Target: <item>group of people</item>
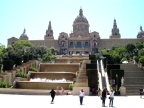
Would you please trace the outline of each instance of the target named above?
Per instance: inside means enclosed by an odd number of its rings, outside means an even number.
[[[142,96],[144,93],[144,89],[141,87],[139,90],[140,94],[140,98],[142,98]]]
[[[109,107],[113,107],[114,94],[115,92],[112,88],[109,92],[107,89],[108,88],[103,88],[103,90],[100,90],[100,87],[98,91],[98,96],[100,96],[100,98],[102,101],[102,106],[105,107],[105,102],[108,94],[109,96],[109,101],[110,99],[109,103]]]
[[[102,88],[104,89],[102,91],[99,87],[98,91],[98,95],[102,101],[102,106],[105,107],[105,102],[108,94],[109,96],[110,94],[109,98],[110,102],[109,100],[109,107],[113,107],[113,105],[114,95],[115,91],[111,89],[109,92],[106,88]],[[83,103],[83,99],[85,95],[84,91],[82,88],[79,93],[80,103],[81,106]],[[54,100],[54,98],[56,93],[53,88],[50,93],[51,93],[52,101],[51,102],[55,101]],[[58,90],[58,88],[55,89]],[[63,88],[63,90],[64,90],[64,89]]]

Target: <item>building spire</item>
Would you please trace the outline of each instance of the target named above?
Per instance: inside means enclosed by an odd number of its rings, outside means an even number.
[[[79,14],[81,16],[83,16],[83,11],[84,10],[80,9]]]
[[[116,18],[115,20],[114,18],[114,23],[113,28],[117,28]]]
[[[26,31],[24,27],[23,34],[27,32]]]
[[[48,30],[52,30],[51,23],[51,21],[49,21],[49,23]]]
[[[142,30],[142,26],[140,26],[140,30]]]

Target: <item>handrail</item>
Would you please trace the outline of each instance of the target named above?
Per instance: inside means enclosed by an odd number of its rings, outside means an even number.
[[[97,59],[97,71],[98,69],[97,73],[98,71],[99,80],[99,84],[101,91],[102,89],[102,83],[101,74],[99,70],[99,63]]]

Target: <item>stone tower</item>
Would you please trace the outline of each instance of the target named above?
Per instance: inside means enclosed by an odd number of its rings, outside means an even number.
[[[114,24],[112,29],[112,33],[110,37],[111,38],[120,38],[121,36],[119,32],[119,28],[118,30],[117,25],[115,18],[114,20]]]
[[[48,30],[46,30],[46,35],[44,37],[45,40],[54,39],[53,35],[53,31],[51,25],[51,21],[49,21]]]

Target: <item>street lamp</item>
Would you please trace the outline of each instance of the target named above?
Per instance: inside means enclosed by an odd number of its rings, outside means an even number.
[[[116,73],[116,81],[117,85],[116,83],[116,90],[118,96],[118,75]]]

